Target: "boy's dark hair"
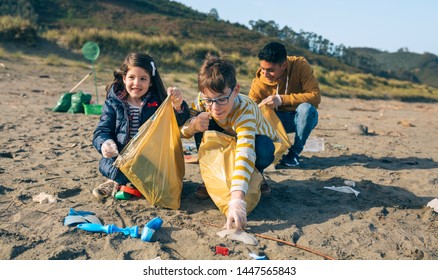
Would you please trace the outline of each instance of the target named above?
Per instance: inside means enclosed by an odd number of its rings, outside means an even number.
[[[143,68],[147,72],[148,72],[151,78],[151,85],[148,91],[158,95],[160,101],[164,101],[167,97],[167,93],[159,73],[156,65],[152,57],[144,53],[131,53],[126,56],[123,64],[118,68],[114,72],[114,78],[113,82],[106,87],[107,95],[112,86],[114,86],[114,92],[121,92],[125,91],[125,86],[123,80],[123,78],[132,67],[139,67]]]
[[[232,87],[236,85],[236,71],[233,64],[229,61],[222,59],[218,57],[209,55],[204,61],[203,65],[202,65],[198,74],[198,88],[202,93],[206,88],[212,91],[218,93],[223,92],[226,87]]]
[[[263,60],[272,63],[276,64],[280,64],[287,60],[287,53],[285,48],[283,44],[276,42],[271,42],[264,46],[264,48],[259,52],[258,56],[259,60]]]

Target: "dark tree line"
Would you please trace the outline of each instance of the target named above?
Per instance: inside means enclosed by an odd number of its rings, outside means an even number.
[[[340,58],[345,55],[345,46],[341,44],[342,45],[335,45],[327,39],[315,33],[302,31],[302,30],[298,33],[289,27],[285,26],[280,29],[279,25],[273,21],[268,21],[259,20],[255,21],[250,21],[249,23],[253,31],[256,31],[267,36],[277,37],[281,40],[294,45],[298,47],[307,49],[312,52],[318,54]]]
[[[32,5],[31,4],[28,0],[0,0],[0,16],[4,16],[8,15],[9,16],[19,17],[23,19],[29,20],[32,24],[34,24],[38,21],[38,16],[35,12]]]
[[[276,37],[285,42],[301,48],[304,48],[316,54],[333,57],[346,64],[360,69],[366,72],[373,72],[377,66],[375,61],[367,57],[360,55],[350,48],[346,48],[343,44],[339,45],[336,45],[320,35],[312,32],[306,32],[301,30],[299,33],[295,32],[292,28],[286,26],[280,29],[279,25],[273,21],[256,20],[258,21],[250,21],[249,23],[253,31],[256,31],[267,36]]]

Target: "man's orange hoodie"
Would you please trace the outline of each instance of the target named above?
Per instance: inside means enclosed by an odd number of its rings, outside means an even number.
[[[256,76],[253,80],[249,94],[249,97],[257,103],[259,103],[268,96],[277,94],[277,84],[278,86],[278,93],[280,96],[282,101],[282,105],[278,107],[278,111],[295,111],[298,105],[302,103],[310,103],[317,109],[321,100],[319,84],[310,65],[304,57],[288,56],[287,59],[287,69],[284,75],[276,82],[269,82],[261,73],[261,68],[256,72]]]

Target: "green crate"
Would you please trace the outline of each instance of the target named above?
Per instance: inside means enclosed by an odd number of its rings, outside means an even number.
[[[103,105],[95,104],[83,104],[84,110],[86,115],[101,115],[102,111]]]

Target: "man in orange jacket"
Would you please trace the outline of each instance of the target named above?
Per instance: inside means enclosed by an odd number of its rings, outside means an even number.
[[[298,166],[300,162],[299,156],[311,132],[318,123],[318,114],[317,109],[321,99],[320,94],[319,84],[310,65],[304,57],[291,56],[287,56],[286,50],[283,44],[276,42],[270,42],[259,52],[260,68],[256,71],[256,76],[253,80],[249,94],[249,97],[261,106],[266,105],[275,110],[287,133],[295,132],[294,143],[289,149],[288,153],[283,156],[276,168]]]

